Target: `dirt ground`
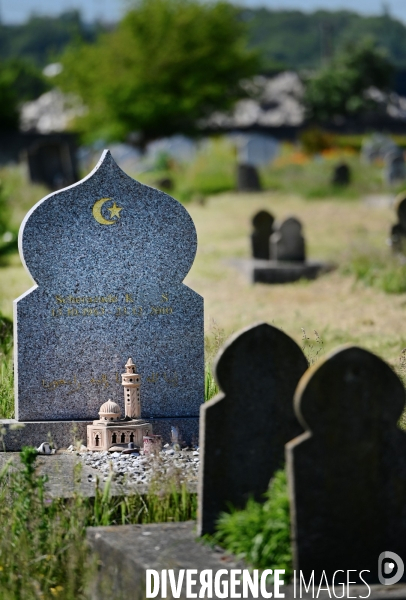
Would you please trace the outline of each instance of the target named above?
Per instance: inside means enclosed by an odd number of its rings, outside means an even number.
[[[390,225],[396,220],[393,209],[368,206],[363,201],[323,200],[312,201],[265,192],[258,194],[224,194],[208,199],[205,205],[194,203],[186,205],[196,225],[199,243],[196,259],[185,283],[205,298],[205,327],[208,334],[213,333],[213,326],[224,330],[227,335],[251,324],[262,321],[275,324],[301,343],[304,328],[307,337],[315,341],[315,329],[323,341],[323,352],[343,343],[356,343],[373,351],[394,364],[398,363],[401,351],[406,345],[406,294],[393,295],[355,282],[352,276],[342,274],[339,268],[315,281],[278,285],[250,284],[241,273],[228,263],[229,259],[250,257],[249,237],[251,217],[258,209],[268,209],[279,219],[295,214],[303,223],[308,257],[335,262],[338,267],[344,263],[353,248],[380,248],[389,253],[386,241]],[[9,265],[0,267],[0,311],[12,317],[12,301],[33,284],[16,255]]]

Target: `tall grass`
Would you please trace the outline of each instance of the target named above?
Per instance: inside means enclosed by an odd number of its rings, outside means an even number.
[[[14,414],[14,399],[13,386],[14,382],[12,356],[12,334],[13,326],[10,320],[0,315],[0,418],[12,418]]]
[[[27,446],[21,453],[21,467],[15,466],[9,461],[0,473],[0,517],[2,525],[0,540],[0,599],[5,600],[30,600],[58,598],[62,600],[80,600],[86,598],[86,585],[95,573],[96,565],[93,557],[89,554],[85,538],[86,527],[91,526],[188,520],[196,518],[196,495],[188,493],[185,486],[177,487],[171,481],[142,495],[111,497],[109,481],[103,490],[96,486],[95,497],[90,499],[75,493],[71,499],[47,499],[45,492],[46,477],[37,475],[35,469],[36,450]],[[78,481],[80,473],[78,469],[76,474]]]

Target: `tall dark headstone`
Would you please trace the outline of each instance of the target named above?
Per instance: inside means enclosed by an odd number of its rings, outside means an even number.
[[[404,157],[403,149],[396,147],[386,153],[385,159],[385,168],[384,173],[386,182],[389,186],[403,181],[406,179],[406,169]]]
[[[403,192],[397,196],[395,203],[395,209],[397,214],[398,220],[396,224],[391,227],[390,234],[390,244],[392,248],[393,252],[406,254],[406,193]]]
[[[378,581],[378,558],[383,551],[395,552],[404,559],[406,555],[406,435],[396,424],[405,406],[405,391],[402,384],[391,368],[379,358],[367,351],[357,347],[344,347],[333,352],[303,377],[295,394],[295,409],[298,418],[307,431],[287,444],[287,460],[290,485],[294,568],[301,571],[307,581],[314,570],[317,581],[324,570],[329,580],[337,569],[358,571],[369,570],[362,575],[371,582]]]
[[[215,367],[215,375],[222,393],[200,407],[200,442],[201,464],[199,476],[199,534],[212,533],[220,513],[228,508],[229,503],[241,509],[251,495],[260,501],[274,472],[284,464],[284,444],[303,431],[295,417],[293,407],[293,396],[297,383],[307,368],[307,360],[298,345],[281,330],[264,323],[246,329],[234,336],[220,352]]]
[[[237,167],[237,187],[238,191],[247,192],[254,192],[261,191],[261,185],[259,177],[258,172],[255,166],[248,164],[239,164]]]
[[[335,167],[333,172],[332,183],[334,185],[341,186],[345,186],[350,184],[351,178],[351,172],[350,168],[347,163],[341,163]]]
[[[274,217],[267,211],[261,210],[253,217],[252,222],[254,230],[251,235],[252,253],[253,258],[269,260],[270,256],[270,237],[273,232]]]
[[[71,143],[63,139],[53,139],[49,140],[40,140],[33,143],[27,150],[27,157],[30,179],[33,183],[41,183],[47,185],[50,189],[55,190],[65,187],[74,183],[79,179],[78,174],[75,154]]]
[[[270,248],[271,258],[278,261],[297,262],[304,262],[306,257],[305,254],[305,241],[302,232],[302,225],[300,221],[293,217],[288,218],[280,224],[272,235],[270,241]]]

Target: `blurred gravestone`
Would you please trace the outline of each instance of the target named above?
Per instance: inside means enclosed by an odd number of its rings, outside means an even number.
[[[366,137],[363,141],[361,151],[361,157],[363,161],[369,164],[379,160],[384,160],[386,155],[391,151],[396,150],[397,146],[392,139],[387,136],[380,134],[373,134],[372,136]]]
[[[251,235],[252,253],[253,258],[264,259],[269,260],[270,256],[270,237],[273,231],[274,217],[268,211],[262,210],[253,217],[252,222],[254,229]]]
[[[302,226],[300,221],[294,217],[290,217],[277,227],[276,231],[272,234],[270,243],[271,245],[271,258],[278,261],[305,262],[305,241],[302,234]]]
[[[53,190],[57,190],[75,183],[78,179],[76,160],[74,151],[69,143],[63,140],[54,140],[50,141],[37,141],[28,148],[26,153],[30,178],[31,182],[44,184]]]
[[[405,406],[405,391],[401,382],[389,366],[373,354],[357,347],[346,347],[335,351],[302,378],[295,395],[295,409],[298,418],[307,431],[287,444],[287,459],[290,488],[294,566],[308,580],[314,570],[315,580],[319,581],[323,570],[330,581],[336,569],[360,571],[369,570],[363,574],[366,580],[377,581],[377,565],[380,554],[387,550],[406,557],[406,435],[396,424]]]
[[[237,187],[238,191],[245,192],[254,192],[261,191],[261,185],[259,177],[258,172],[255,166],[247,164],[237,164]]]
[[[393,251],[396,253],[406,253],[406,193],[402,193],[397,196],[395,203],[395,208],[398,218],[398,222],[394,225],[391,228],[389,241]]]
[[[215,368],[215,374],[220,388],[223,392],[201,406],[200,419],[200,439],[201,465],[199,475],[199,534],[213,533],[218,514],[228,508],[229,503],[241,509],[250,497],[261,500],[275,471],[283,465],[285,443],[299,434],[301,429],[294,415],[293,396],[297,383],[307,368],[307,361],[302,351],[293,340],[280,330],[267,324],[260,324],[244,330],[233,337],[220,352]]]
[[[405,180],[406,178],[406,170],[403,151],[401,148],[397,148],[388,152],[385,157],[385,168],[384,172],[385,180],[388,185],[392,185]]]
[[[351,180],[351,171],[349,167],[346,163],[342,163],[338,165],[334,168],[332,180],[333,185],[345,186],[349,184]]]
[[[279,150],[279,142],[273,137],[260,134],[238,134],[231,138],[235,139],[237,147],[237,156],[239,164],[251,165],[257,167],[269,164],[276,156]]]

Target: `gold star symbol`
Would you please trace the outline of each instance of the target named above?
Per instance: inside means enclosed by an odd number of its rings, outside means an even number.
[[[112,208],[108,208],[108,210],[110,213],[110,217],[112,218],[116,216],[116,217],[120,218],[120,211],[124,209],[122,207],[118,207],[114,201]]]

